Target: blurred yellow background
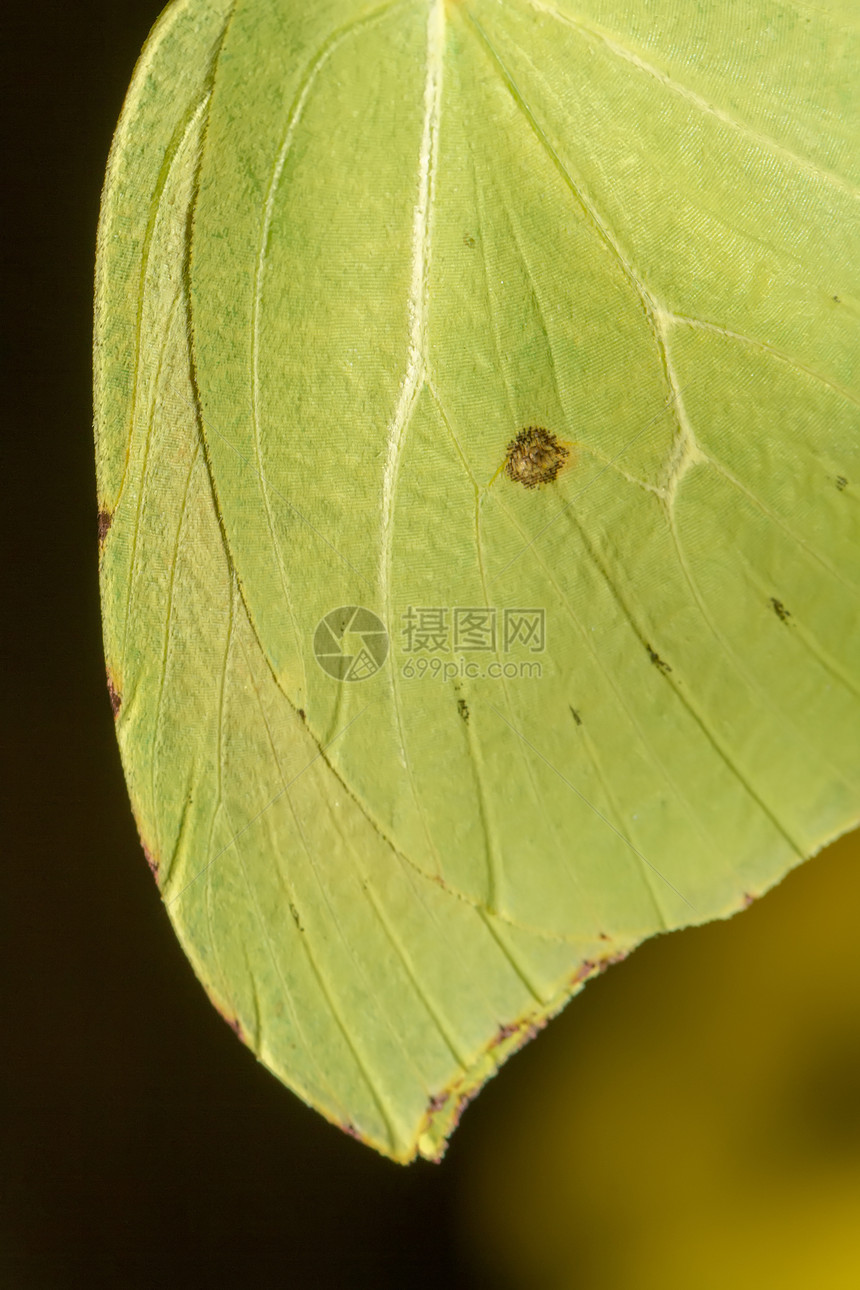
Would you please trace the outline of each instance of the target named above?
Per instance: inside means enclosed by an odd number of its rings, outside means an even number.
[[[536,1041],[509,1064],[468,1113],[468,1143],[460,1199],[467,1246],[493,1287],[528,1290],[806,1290],[856,1290],[860,1285],[860,832],[854,832],[806,863],[743,914],[731,920],[657,938],[592,983]]]

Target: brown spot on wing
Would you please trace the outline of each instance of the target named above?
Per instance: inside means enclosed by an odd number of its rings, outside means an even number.
[[[651,646],[652,645],[646,643],[646,649],[652,663],[661,671],[665,674],[669,674],[672,670],[671,666],[665,662]]]
[[[105,509],[101,509],[98,515],[98,544],[100,549],[103,545],[112,524],[113,514]]]
[[[116,719],[120,710],[122,702],[122,697],[117,689],[109,669],[107,670],[107,682],[110,701],[114,718]]]
[[[148,866],[157,883],[158,880],[159,868],[158,862],[154,857],[145,843],[142,843],[145,858]]]
[[[221,1014],[226,1023],[241,1042],[245,1043],[246,1040],[243,1029],[239,1020],[237,1017],[230,1018],[226,1014],[222,1013]]]
[[[365,1143],[366,1139],[352,1123],[346,1121],[338,1123],[338,1127],[346,1134],[352,1138],[360,1142]]]
[[[521,430],[507,446],[504,472],[510,480],[521,484],[528,489],[554,482],[570,456],[569,449],[550,431],[540,426],[530,426]]]
[[[500,1025],[496,1035],[491,1042],[491,1047],[495,1047],[517,1034],[521,1027],[519,1023],[509,1023],[504,1025]]]

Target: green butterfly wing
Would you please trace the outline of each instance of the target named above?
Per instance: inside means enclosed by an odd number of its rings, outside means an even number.
[[[849,8],[741,0],[700,12],[680,3],[447,0],[370,5],[351,0],[175,0],[153,32],[136,73],[111,155],[99,238],[96,333],[96,417],[105,647],[125,771],[141,834],[178,935],[211,997],[265,1064],[324,1114],[396,1159],[440,1154],[466,1100],[593,972],[655,932],[730,914],[859,818],[858,503],[860,440],[857,22]],[[526,483],[511,463],[517,442],[538,473]]]

